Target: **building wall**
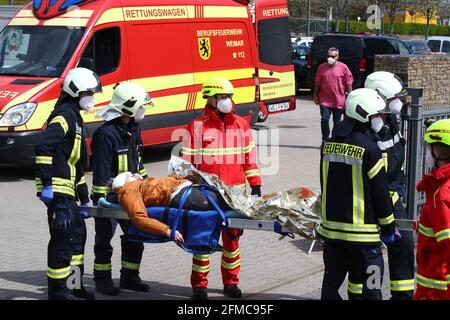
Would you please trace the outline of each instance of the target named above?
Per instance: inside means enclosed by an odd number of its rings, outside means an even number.
[[[407,56],[393,55],[377,55],[375,59],[375,71],[386,71],[391,72],[399,76],[409,87],[420,88],[424,88],[423,108],[443,107],[448,106],[450,109],[450,55],[411,55]]]
[[[404,11],[396,14],[395,19],[395,23],[411,23],[422,24],[426,24],[426,17],[420,14],[419,12],[415,12],[413,16],[411,16],[408,10]],[[430,24],[438,24],[438,18],[434,18],[430,20]],[[389,23],[389,15],[385,12],[384,19],[385,23]]]

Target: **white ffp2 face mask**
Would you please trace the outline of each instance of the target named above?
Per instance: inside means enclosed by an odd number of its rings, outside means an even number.
[[[389,108],[393,115],[394,114],[400,114],[401,110],[403,106],[403,104],[401,100],[399,99],[395,99],[389,103]]]
[[[140,121],[144,119],[146,110],[143,106],[139,107],[134,117],[135,121],[139,122]]]
[[[330,65],[334,65],[336,62],[337,61],[333,58],[329,57],[328,59],[327,57],[327,63]]]
[[[372,130],[376,133],[380,132],[380,131],[383,127],[384,123],[382,119],[380,117],[376,117],[371,119],[371,126]]]
[[[79,103],[80,107],[88,112],[90,112],[95,105],[95,101],[94,96],[91,95],[87,96],[81,97]]]
[[[226,114],[231,112],[233,108],[232,100],[229,98],[225,98],[227,99],[222,99],[217,102],[217,109],[221,112]]]

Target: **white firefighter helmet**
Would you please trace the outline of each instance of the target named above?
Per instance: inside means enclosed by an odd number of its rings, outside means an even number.
[[[399,77],[392,73],[383,71],[378,71],[370,74],[366,79],[365,84],[365,88],[376,90],[380,93],[387,99],[399,98],[407,95],[406,90],[402,81]]]
[[[115,87],[112,98],[111,102],[108,107],[114,109],[120,113],[129,117],[136,117],[137,114],[141,114],[143,110],[145,114],[145,106],[153,104],[151,99],[149,95],[145,89],[139,85],[132,83],[120,83]]]
[[[94,72],[86,68],[83,68],[75,68],[69,71],[66,77],[65,77],[62,90],[71,96],[71,97],[78,98],[81,92],[88,92],[95,93],[102,92],[102,87],[100,79]]]
[[[362,88],[352,91],[348,96],[346,102],[346,108],[345,112],[348,117],[362,123],[366,123],[370,121],[370,116],[380,113],[384,110],[386,106],[386,102],[385,98],[376,91],[372,89]]]

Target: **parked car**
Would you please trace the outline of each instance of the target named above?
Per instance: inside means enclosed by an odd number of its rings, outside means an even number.
[[[310,48],[313,41],[313,37],[291,37],[292,46],[293,45],[301,45],[306,46]]]
[[[442,36],[433,36],[428,38],[427,43],[430,48],[432,52],[437,52],[450,53],[450,37]]]
[[[309,47],[302,45],[294,45],[292,48],[292,62],[294,65],[295,74],[296,90],[297,91],[300,89],[308,89],[308,76],[307,59],[310,49]]]
[[[308,77],[308,84],[310,88],[314,88],[314,78],[320,64],[326,62],[329,48],[334,47],[339,48],[339,59],[348,66],[352,73],[354,78],[353,88],[363,88],[366,76],[374,71],[374,65],[375,55],[384,54],[411,54],[410,50],[403,41],[396,37],[386,36],[382,36],[371,34],[352,34],[330,33],[325,33],[315,37],[308,58],[308,66],[309,70]]]
[[[415,40],[404,40],[405,43],[413,54],[428,54],[432,52],[430,48],[425,40],[417,40],[413,39]]]

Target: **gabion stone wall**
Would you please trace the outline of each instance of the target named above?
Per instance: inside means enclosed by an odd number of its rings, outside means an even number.
[[[447,107],[450,108],[450,55],[440,54],[430,54],[428,55],[377,55],[375,58],[375,71],[386,71],[391,72],[399,76],[409,87],[420,88],[424,88],[423,108]]]

